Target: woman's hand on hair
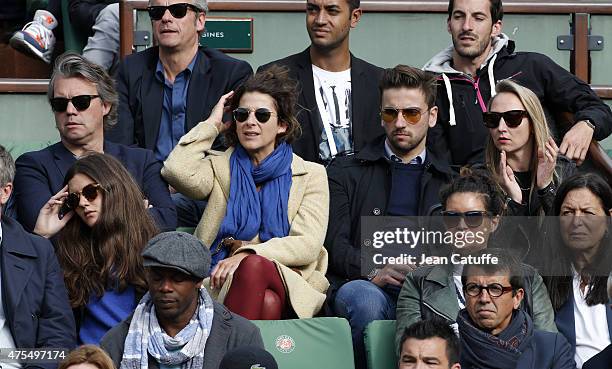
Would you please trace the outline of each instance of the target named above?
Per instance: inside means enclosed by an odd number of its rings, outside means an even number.
[[[240,252],[219,262],[212,271],[210,279],[211,287],[213,289],[222,287],[226,280],[230,275],[233,275],[242,260],[252,254],[248,252]]]
[[[553,138],[550,136],[545,145],[544,150],[538,148],[538,162],[536,172],[536,184],[539,189],[544,189],[552,182],[556,165],[556,161],[559,150]]]
[[[211,113],[207,121],[214,124],[220,134],[228,130],[231,124],[231,120],[226,122],[223,121],[223,114],[229,111],[229,105],[228,103],[233,96],[235,91],[230,91],[229,93],[222,95],[218,102],[213,108]]]
[[[50,238],[59,232],[68,222],[74,215],[74,211],[70,211],[64,215],[62,219],[59,219],[59,213],[64,201],[68,195],[68,187],[66,184],[59,192],[52,196],[46,204],[41,208],[33,231],[34,233],[46,238]]]
[[[501,180],[500,184],[502,188],[511,199],[520,204],[522,203],[522,194],[521,189],[516,179],[512,168],[507,164],[506,153],[502,150],[500,154],[499,172],[498,176]]]

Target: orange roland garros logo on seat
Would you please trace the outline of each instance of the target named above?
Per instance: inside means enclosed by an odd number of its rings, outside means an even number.
[[[283,353],[291,353],[295,348],[295,341],[290,336],[286,335],[281,335],[276,339],[275,344],[277,350]]]

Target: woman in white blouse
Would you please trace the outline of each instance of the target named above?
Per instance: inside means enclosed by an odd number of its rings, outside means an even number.
[[[550,253],[548,258],[549,264],[544,273],[546,282],[555,313],[555,321],[560,332],[564,334],[574,348],[577,367],[581,368],[584,363],[611,343],[612,331],[612,308],[609,303],[606,288],[607,279],[612,267],[612,239],[611,235],[612,189],[604,179],[593,173],[586,173],[573,176],[564,181],[558,189],[554,204],[554,214],[560,216],[553,219],[553,229],[549,231],[546,245]]]

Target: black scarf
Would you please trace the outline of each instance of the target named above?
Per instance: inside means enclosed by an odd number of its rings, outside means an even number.
[[[473,322],[465,309],[459,312],[458,319],[461,347],[461,367],[468,369],[515,369],[519,359],[524,352],[532,349],[533,325],[531,318],[521,310],[514,311],[509,325],[499,335],[495,336],[478,328]]]

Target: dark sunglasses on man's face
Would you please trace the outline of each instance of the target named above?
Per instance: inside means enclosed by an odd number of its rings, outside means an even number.
[[[93,201],[97,198],[98,194],[98,190],[103,190],[100,184],[95,183],[86,185],[80,192],[74,192],[70,193],[65,200],[65,204],[67,208],[71,210],[75,210],[79,206],[80,200],[81,195],[85,197],[89,202]]]
[[[92,99],[100,97],[98,95],[78,95],[71,98],[59,97],[55,97],[50,100],[50,103],[53,111],[58,112],[64,112],[67,110],[68,102],[72,102],[72,104],[77,111],[83,111],[89,108]]]
[[[150,6],[147,8],[149,16],[152,20],[161,20],[167,10],[169,10],[172,16],[177,19],[183,18],[186,14],[188,9],[192,9],[196,13],[199,9],[195,5],[186,3],[179,3],[166,6]]]
[[[483,112],[483,120],[485,127],[493,129],[499,126],[501,118],[503,117],[506,125],[511,128],[515,128],[519,126],[522,122],[523,118],[530,116],[526,111],[522,110],[510,110],[502,113],[496,112]]]
[[[458,227],[461,219],[463,218],[465,223],[467,227],[471,228],[475,228],[481,226],[485,217],[490,215],[490,213],[486,211],[469,211],[465,212],[447,211],[442,211],[441,214],[443,217],[443,222],[448,229],[450,229]]]
[[[247,120],[251,112],[254,112],[256,120],[261,123],[266,123],[274,113],[266,108],[259,108],[254,110],[240,107],[233,110],[233,116],[236,122],[242,123]]]
[[[408,108],[400,109],[389,107],[382,109],[380,113],[382,120],[386,123],[392,123],[396,121],[400,112],[406,121],[411,124],[416,124],[420,122],[422,113],[419,108]]]

